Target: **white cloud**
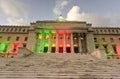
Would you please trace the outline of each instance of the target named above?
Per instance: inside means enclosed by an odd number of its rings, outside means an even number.
[[[68,5],[68,3],[72,0],[56,0],[56,3],[54,9],[53,7],[53,12],[55,15],[59,15],[62,14],[62,9],[63,11],[64,7]]]
[[[25,4],[23,4],[22,2],[19,1],[19,0],[0,0],[0,6],[4,13],[5,13],[5,15],[7,15],[8,19],[7,20],[8,22],[10,22],[9,24],[15,23],[16,24],[18,23],[18,24],[24,24],[24,21],[23,21],[23,23],[19,21],[21,18],[24,20],[27,18],[27,10]],[[14,22],[11,22],[13,18],[16,18],[16,21],[14,20]],[[11,21],[10,21],[10,18],[11,18]],[[16,23],[15,22],[16,22]],[[20,23],[19,22],[20,22]]]
[[[26,24],[26,23],[23,18],[7,18],[7,20],[9,23],[9,25],[21,25]]]
[[[107,15],[109,14],[101,15],[96,14],[86,13],[81,11],[79,6],[73,6],[71,10],[67,13],[67,16],[66,20],[71,21],[85,21],[89,23],[92,23],[94,27],[95,26],[116,26],[120,25],[119,21],[120,23],[120,17],[119,19],[120,15],[115,15],[117,14],[112,15],[114,14],[111,14]]]
[[[73,21],[74,20],[80,20],[81,15],[80,12],[80,7],[76,6],[72,6],[74,7],[68,12],[67,16],[67,20]]]

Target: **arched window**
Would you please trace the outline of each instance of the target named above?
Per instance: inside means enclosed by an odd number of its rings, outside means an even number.
[[[23,32],[25,32],[25,29],[23,29]]]
[[[21,30],[21,28],[19,28],[19,33]]]
[[[2,30],[4,33],[5,29],[5,28],[3,28]]]

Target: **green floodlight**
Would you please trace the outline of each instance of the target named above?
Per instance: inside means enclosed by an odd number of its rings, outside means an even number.
[[[1,52],[5,51],[8,44],[6,43],[1,43],[0,46],[0,51],[3,51]]]

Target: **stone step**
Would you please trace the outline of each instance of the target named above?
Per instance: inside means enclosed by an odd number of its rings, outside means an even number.
[[[8,75],[17,74],[15,75],[20,74],[24,74],[22,75],[27,74],[39,74],[37,73],[45,75],[48,74],[56,74],[63,75],[61,74],[73,75],[79,75],[84,74],[97,75],[119,75],[120,77],[119,73],[120,75],[120,72],[72,72],[74,73],[70,72],[42,72],[38,71],[28,72],[19,72],[15,71],[17,72],[0,72],[0,75],[5,75],[10,74]],[[72,74],[70,74],[70,73],[71,73]]]
[[[49,67],[47,68],[51,68],[49,69],[45,69],[45,67],[36,68],[28,67],[23,67],[15,68],[11,67],[13,68],[8,67],[10,68],[6,68],[0,69],[1,70],[12,70],[10,69],[17,70],[69,70],[78,71],[76,70],[80,71],[84,70],[82,71],[86,70],[87,71],[88,70],[89,72],[89,70],[94,71],[98,71],[105,70],[106,71],[113,70],[117,69],[115,70],[119,70],[119,67],[118,69],[114,68],[113,69],[111,68],[105,68],[107,69],[103,68],[101,69],[97,68],[96,69],[94,68],[95,69],[90,68],[78,68],[80,67],[76,68],[68,67],[69,68],[65,67],[61,68],[63,67],[59,68],[61,67],[57,68],[59,67],[53,67],[55,68],[51,67],[52,68]],[[93,70],[91,70],[91,69],[92,69]]]
[[[99,60],[94,58],[89,55],[71,54],[35,54],[37,55],[32,55],[28,57],[24,58],[9,58],[3,59],[5,58],[0,59],[0,67],[0,79],[98,79],[96,78],[103,79],[120,79],[120,69],[119,67],[120,63],[119,61],[114,59],[115,60]]]
[[[7,73],[74,73],[78,74],[85,73],[98,74],[104,73],[107,74],[120,74],[119,70],[118,72],[106,71],[49,71],[51,70],[45,71],[29,71],[25,70],[19,71],[20,70],[14,71],[10,70],[12,71],[0,71],[0,74]]]
[[[47,79],[51,78],[55,79],[53,78],[60,79],[82,79],[80,78],[84,79],[82,78],[87,79],[94,79],[95,78],[96,79],[98,78],[101,79],[99,78],[104,79],[119,79],[120,77],[119,75],[105,75],[107,74],[103,75],[91,75],[87,74],[77,75],[70,75],[72,74],[68,75],[64,74],[65,75],[40,75],[42,74],[32,75],[31,74],[29,75],[24,74],[26,75],[17,74],[19,75],[14,74],[16,75],[0,75],[0,78],[3,78],[1,79],[6,78],[13,78],[11,79],[16,78],[16,79],[19,78],[23,78],[21,79],[26,78],[49,78]]]
[[[47,70],[47,69],[0,69],[0,72],[2,72],[2,71],[56,71],[57,72],[57,71],[76,71],[77,72],[77,71],[80,71],[80,72],[86,71],[86,72],[108,72],[109,71],[109,72],[112,71],[112,70],[91,70],[91,69],[88,70],[88,69],[79,69],[79,70],[68,69],[68,70],[61,70],[61,69],[56,69],[56,70],[55,69]],[[114,70],[114,69],[113,70]],[[116,72],[117,72],[117,71]]]

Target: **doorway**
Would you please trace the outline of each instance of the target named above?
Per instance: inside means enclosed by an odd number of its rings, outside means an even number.
[[[59,53],[63,53],[63,47],[59,47]]]
[[[66,47],[66,51],[67,53],[71,53],[71,48],[70,47]]]
[[[78,47],[74,47],[74,51],[75,53],[79,53],[79,48]]]
[[[48,51],[48,47],[44,47],[44,53],[47,53]]]
[[[53,47],[51,49],[51,53],[55,53],[56,49],[57,48]]]

